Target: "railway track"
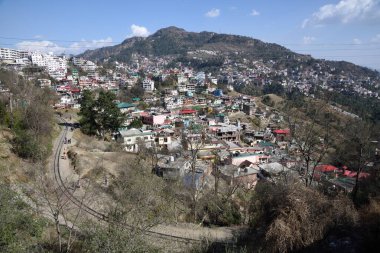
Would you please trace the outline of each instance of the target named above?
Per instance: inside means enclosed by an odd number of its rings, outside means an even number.
[[[61,133],[58,142],[58,144],[54,152],[54,162],[53,166],[54,178],[60,189],[64,193],[68,200],[88,214],[102,221],[109,222],[109,217],[106,215],[90,207],[73,195],[73,194],[67,186],[62,178],[60,168],[60,158],[65,139],[67,135],[68,129],[68,122],[62,119],[60,119],[65,125],[64,129]],[[189,244],[190,243],[202,243],[203,240],[173,235],[154,231],[149,230],[147,231],[143,231],[145,235],[150,237],[159,238],[166,240],[182,242]],[[128,224],[121,224],[124,226],[131,229],[139,229]],[[216,243],[225,244],[229,244],[228,242],[214,241]]]

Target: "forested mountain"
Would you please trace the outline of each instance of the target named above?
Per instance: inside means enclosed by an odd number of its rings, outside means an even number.
[[[296,53],[280,45],[272,43],[266,43],[257,39],[244,36],[224,34],[220,34],[212,32],[189,32],[173,26],[161,29],[155,33],[145,38],[139,37],[133,37],[127,39],[118,45],[91,50],[89,50],[77,56],[98,62],[106,60],[125,62],[129,62],[132,58],[133,53],[149,57],[155,57],[172,56],[181,61],[196,59],[224,59],[228,58],[238,61],[242,60],[270,62],[271,64],[275,63],[275,67],[279,69],[294,66],[295,64],[309,66],[318,63],[326,65],[335,70],[347,72],[357,75],[363,75],[373,77],[377,77],[379,73],[364,67],[358,66],[351,63],[340,61],[327,61],[314,59],[308,55],[304,55]]]

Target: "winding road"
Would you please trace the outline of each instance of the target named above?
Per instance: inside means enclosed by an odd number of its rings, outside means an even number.
[[[235,234],[236,230],[226,228],[222,228],[217,231],[216,229],[204,228],[189,228],[177,227],[174,225],[160,225],[143,232],[147,236],[167,240],[180,242],[188,244],[203,243],[205,238],[209,238],[211,241],[223,244],[230,244],[233,240],[233,234]],[[109,219],[107,215],[96,210],[83,203],[83,200],[77,198],[69,188],[65,184],[60,167],[61,155],[63,151],[65,138],[67,138],[69,126],[68,122],[62,118],[58,119],[64,124],[55,146],[54,153],[53,171],[55,180],[57,184],[69,201],[88,214],[100,220],[107,222]],[[135,230],[137,228],[127,224],[122,225]],[[164,233],[159,231],[170,231],[170,233]],[[178,236],[185,234],[189,236]]]

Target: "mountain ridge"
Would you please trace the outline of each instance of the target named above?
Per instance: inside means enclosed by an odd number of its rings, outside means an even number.
[[[260,61],[267,62],[276,61],[278,68],[285,68],[296,65],[301,63],[307,65],[318,63],[323,63],[328,65],[332,68],[337,68],[354,75],[378,77],[380,72],[346,61],[334,61],[314,58],[309,55],[296,53],[285,47],[275,43],[269,43],[253,38],[247,36],[215,33],[206,31],[198,32],[190,32],[174,26],[170,26],[159,30],[147,37],[133,37],[125,39],[121,44],[92,50],[88,50],[77,56],[89,60],[100,62],[109,61],[130,62],[133,54],[138,54],[147,57],[155,57],[172,56],[186,61],[190,61],[195,58],[198,60],[206,60],[210,58],[224,59],[227,57],[237,60],[246,59],[250,61]],[[194,56],[194,53],[204,50],[216,53],[213,57],[203,54]]]
[[[210,49],[221,50],[225,49],[243,51],[249,51],[253,46],[263,47],[270,45],[278,48],[278,50],[283,50],[291,52],[289,49],[274,43],[266,43],[256,39],[245,36],[239,35],[221,34],[213,32],[203,31],[198,33],[196,32],[189,32],[181,28],[172,26],[160,29],[148,37],[134,37],[125,39],[123,42],[117,45],[92,50],[88,50],[77,56],[96,61],[101,61],[109,57],[119,58],[117,54],[122,53],[128,54],[133,53],[124,50],[131,48],[138,53],[148,54],[156,56],[184,53],[188,51],[200,49]],[[146,52],[142,52],[142,49],[146,49]]]

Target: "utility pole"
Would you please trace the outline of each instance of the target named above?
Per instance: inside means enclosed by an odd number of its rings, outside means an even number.
[[[13,95],[11,92],[9,96],[10,113],[11,117],[10,118],[10,127],[12,130],[13,126],[13,101],[12,97]]]

